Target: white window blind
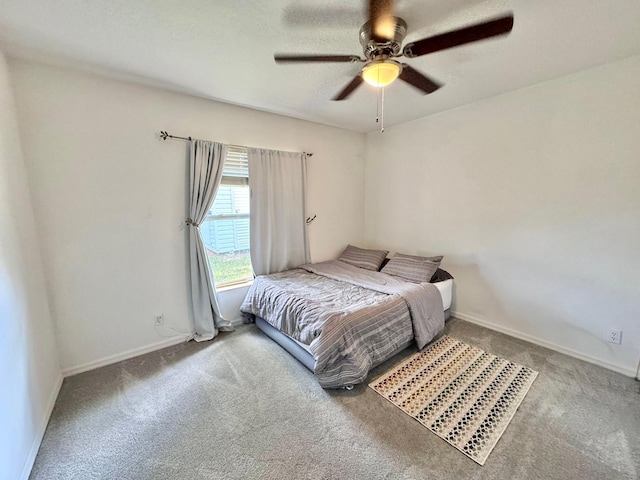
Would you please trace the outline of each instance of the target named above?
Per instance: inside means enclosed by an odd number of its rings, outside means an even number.
[[[248,178],[249,174],[248,163],[248,154],[246,148],[240,147],[230,146],[228,150],[224,165],[221,183],[228,185],[248,185]]]

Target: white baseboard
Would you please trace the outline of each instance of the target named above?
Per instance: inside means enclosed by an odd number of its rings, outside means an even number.
[[[183,334],[166,339],[146,346],[133,349],[109,356],[90,362],[76,366],[70,367],[63,369],[62,373],[64,377],[68,377],[104,366],[125,360],[154,351],[188,341],[193,336],[190,334]]]
[[[231,325],[235,327],[242,325],[244,323],[244,319],[242,317],[238,317],[231,320],[230,321]]]
[[[631,368],[609,362],[557,344],[495,323],[467,314],[457,311],[453,311],[452,316],[471,323],[535,344],[555,351],[617,372],[633,378],[636,378],[636,372]]]
[[[25,461],[23,469],[19,480],[28,480],[43,438],[63,381],[63,374],[60,373],[49,395],[45,409],[44,415],[40,420],[35,437],[33,440],[31,448]]]

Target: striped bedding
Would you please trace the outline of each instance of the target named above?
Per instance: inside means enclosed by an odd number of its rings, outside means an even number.
[[[440,332],[444,325],[442,299],[436,287],[430,284],[413,284],[382,273],[363,269],[338,261],[306,265],[294,270],[256,277],[240,309],[246,317],[259,316],[289,336],[308,346],[315,360],[314,372],[323,388],[336,388],[363,382],[370,368],[380,363],[416,336],[420,349]]]

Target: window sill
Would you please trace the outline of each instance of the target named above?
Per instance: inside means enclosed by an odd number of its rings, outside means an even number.
[[[216,292],[224,292],[251,286],[253,282],[253,280],[249,280],[241,283],[237,283],[229,284],[218,287],[216,287]]]

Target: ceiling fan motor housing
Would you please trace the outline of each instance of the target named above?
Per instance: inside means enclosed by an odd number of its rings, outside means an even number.
[[[398,17],[394,17],[395,21],[395,27],[393,39],[386,39],[382,42],[374,38],[371,21],[366,23],[361,27],[359,34],[360,42],[363,48],[364,56],[369,59],[392,57],[400,55],[402,44],[407,32],[407,25],[405,21]]]

